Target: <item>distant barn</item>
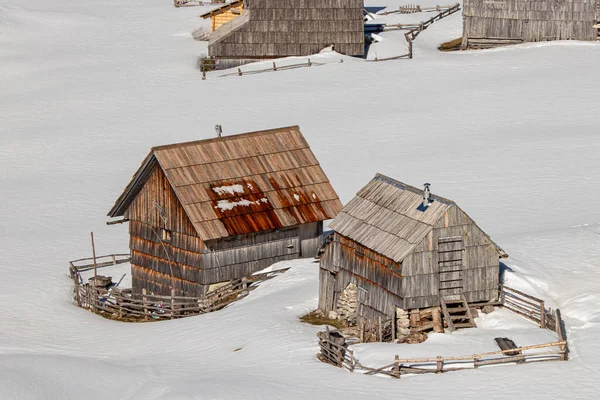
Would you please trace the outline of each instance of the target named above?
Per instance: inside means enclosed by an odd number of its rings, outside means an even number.
[[[554,1],[519,0],[464,0],[463,5],[463,48],[483,48],[515,43],[557,40],[596,40],[598,36],[598,28],[597,23],[599,18],[600,0],[576,0]]]
[[[377,317],[394,317],[397,307],[406,310],[439,306],[441,297],[464,296],[469,303],[497,299],[499,276],[499,259],[504,253],[457,204],[451,201],[397,181],[378,173],[344,208],[329,226],[333,231],[333,241],[329,244],[321,258],[319,308],[327,314],[332,311],[340,313],[340,300],[349,288],[357,289],[356,300],[351,303],[358,320],[373,320]]]
[[[363,0],[245,0],[242,6],[235,2],[214,11],[212,15],[208,13],[213,18],[213,27],[218,25],[217,16],[231,20],[217,28],[209,37],[208,55],[215,57],[220,68],[230,67],[256,61],[291,56],[306,56],[317,53],[323,49],[332,45],[337,52],[353,56],[364,56]],[[241,16],[221,14],[234,10],[241,10]]]
[[[202,297],[211,286],[249,275],[278,261],[315,256],[322,237],[322,221],[335,217],[342,207],[337,195],[297,126],[289,127],[184,143],[153,147],[108,215],[112,217],[122,217],[129,222],[133,291],[139,293],[144,289],[157,295],[170,295],[172,287],[178,295]]]

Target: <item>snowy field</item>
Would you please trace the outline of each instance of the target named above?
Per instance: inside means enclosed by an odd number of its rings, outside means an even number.
[[[193,40],[189,32],[207,22],[196,18],[206,7],[174,8],[170,0],[124,1],[54,0],[0,1],[0,272],[0,301],[4,312],[0,328],[0,399],[324,399],[339,398],[586,399],[596,398],[600,351],[600,184],[598,119],[600,44],[571,42],[533,44],[480,52],[439,53],[435,47],[462,34],[460,12],[434,24],[415,40],[415,59],[375,63],[330,55],[325,66],[219,79],[214,73],[204,82],[194,64],[207,45]],[[298,124],[344,203],[378,171],[415,186],[431,181],[433,192],[456,201],[509,253],[510,285],[547,300],[548,306],[561,309],[567,325],[571,352],[570,362],[498,367],[396,380],[348,373],[316,361],[318,327],[301,324],[296,318],[317,305],[318,265],[307,260],[288,263],[293,269],[265,283],[245,299],[217,313],[179,320],[144,324],[127,324],[106,320],[72,305],[67,260],[92,256],[88,232],[95,231],[97,254],[127,252],[127,226],[106,226],[106,214],[152,145],[214,137],[214,124],[223,124],[224,135]],[[472,329],[445,336],[435,335],[421,346],[395,345],[392,355],[466,355],[489,348]],[[510,318],[520,341],[527,341],[528,322],[499,313],[482,322],[490,341],[498,318]],[[379,348],[367,346],[358,353],[377,362]],[[383,3],[367,0],[369,6],[402,4],[399,0]]]

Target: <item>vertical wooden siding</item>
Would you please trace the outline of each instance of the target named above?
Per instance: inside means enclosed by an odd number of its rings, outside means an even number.
[[[499,258],[498,250],[485,233],[458,206],[452,205],[435,225],[433,230],[419,243],[400,265],[336,233],[333,241],[326,250],[321,259],[319,306],[324,312],[330,312],[336,303],[338,294],[351,282],[363,290],[359,295],[359,317],[368,319],[383,315],[392,316],[396,306],[407,309],[432,307],[439,305],[439,265],[438,240],[445,237],[460,236],[464,245],[461,271],[462,287],[468,302],[485,301],[496,297],[498,292]]]
[[[531,41],[560,40],[595,40],[596,36],[593,27],[593,22],[596,17],[597,7],[597,0],[538,1],[534,0],[465,0],[463,8],[464,25],[463,30],[463,47],[469,46],[469,39],[495,39]]]
[[[200,270],[202,255],[205,251],[204,243],[198,236],[170,185],[160,166],[156,165],[145,184],[125,212],[125,218],[129,218],[130,246],[132,253],[132,284],[134,291],[139,293],[144,288],[157,295],[169,295],[173,285],[178,295],[201,296],[205,291],[200,283]],[[171,232],[171,241],[162,241],[161,228]]]
[[[403,300],[399,295],[402,283],[402,277],[399,273],[399,264],[353,241],[334,232],[334,240],[327,248],[320,261],[321,271],[320,293],[319,306],[325,312],[331,311],[337,302],[337,297],[351,282],[359,288],[358,305],[358,313],[359,319],[371,319],[381,315],[393,316],[396,306],[403,307]]]
[[[336,51],[349,55],[364,55],[363,0],[252,0],[245,12],[249,14],[247,22],[228,33],[209,43],[209,55],[219,58],[266,58],[308,55],[316,53],[334,43]]]
[[[440,255],[438,251],[438,242],[440,238],[461,236],[463,240],[464,250],[461,269],[462,287],[467,300],[471,302],[488,300],[497,295],[499,268],[499,255],[496,246],[482,230],[458,206],[453,205],[435,225],[433,229],[410,254],[402,261],[402,273],[404,277],[402,293],[405,299],[407,308],[422,308],[439,305],[439,267]]]

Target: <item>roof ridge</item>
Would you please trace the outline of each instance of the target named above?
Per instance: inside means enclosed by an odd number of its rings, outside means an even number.
[[[376,173],[375,177],[373,178],[381,181],[404,190],[408,190],[415,193],[419,194],[423,194],[423,189],[418,188],[399,181],[395,179],[380,173]],[[429,196],[433,199],[452,206],[455,202],[451,200],[432,193]]]
[[[292,126],[289,126],[271,129],[248,132],[225,136],[213,138],[202,139],[198,140],[164,145],[155,146],[151,148],[151,152],[189,146],[201,144],[205,144],[217,142],[222,142],[226,141],[239,139],[247,137],[253,137],[265,135],[272,134],[289,130],[296,130],[300,132],[300,128],[297,124]]]

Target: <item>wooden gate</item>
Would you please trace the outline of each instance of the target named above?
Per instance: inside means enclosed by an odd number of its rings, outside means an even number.
[[[444,297],[458,295],[463,292],[463,282],[462,275],[463,263],[464,245],[462,236],[456,236],[454,237],[446,237],[438,239],[438,258],[439,280],[439,293],[440,297]]]

